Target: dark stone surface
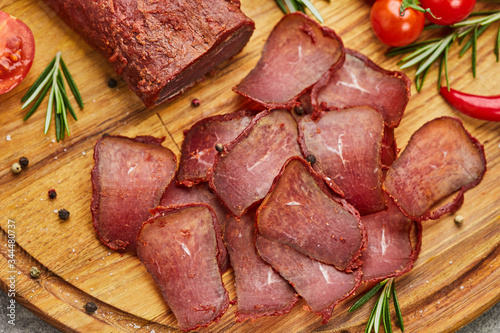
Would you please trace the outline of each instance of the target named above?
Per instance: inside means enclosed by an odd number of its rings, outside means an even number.
[[[0,333],[58,333],[60,331],[50,325],[37,317],[28,310],[16,302],[16,324],[14,327],[8,323],[9,318],[7,316],[7,306],[9,303],[9,297],[2,291],[0,294]],[[500,301],[488,311],[471,323],[458,331],[456,333],[483,333],[500,332]]]

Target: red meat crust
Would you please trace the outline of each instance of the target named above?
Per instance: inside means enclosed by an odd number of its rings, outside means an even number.
[[[218,65],[238,53],[248,41],[255,27],[254,22],[243,14],[238,0],[170,1],[165,0],[151,1],[106,0],[102,1],[82,0],[44,0],[86,43],[102,54],[113,66],[118,75],[122,77],[132,91],[149,107],[156,105],[173,97],[191,86]]]

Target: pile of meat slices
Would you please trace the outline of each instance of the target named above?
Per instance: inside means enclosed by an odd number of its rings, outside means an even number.
[[[486,169],[483,146],[465,130],[459,119],[444,117],[431,120],[414,133],[405,149],[399,156],[394,137],[394,129],[400,122],[410,95],[410,82],[404,74],[384,70],[359,53],[344,49],[341,39],[330,29],[320,26],[305,16],[296,13],[285,16],[274,29],[266,43],[262,57],[256,67],[234,90],[263,106],[261,111],[240,111],[203,119],[186,131],[178,168],[175,155],[153,137],[129,138],[107,135],[97,142],[94,155],[92,212],[95,229],[104,244],[115,250],[135,251],[160,287],[182,330],[191,330],[219,320],[229,306],[229,298],[221,277],[230,265],[234,271],[237,297],[236,321],[287,314],[302,296],[312,312],[322,316],[323,324],[328,321],[336,304],[352,295],[363,281],[376,281],[410,271],[420,251],[421,221],[456,211],[463,202],[463,192],[480,182]]]

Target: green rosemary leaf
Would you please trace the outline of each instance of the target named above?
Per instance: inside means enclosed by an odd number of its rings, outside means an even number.
[[[382,316],[382,312],[384,305],[385,304],[383,304],[386,299],[384,290],[379,297],[376,307],[375,313],[374,316],[374,327],[375,333],[379,333]]]
[[[472,72],[474,79],[476,76],[476,68],[477,50],[477,43],[478,31],[478,27],[476,26],[474,30],[472,45]]]
[[[384,310],[383,319],[384,329],[385,333],[392,333],[392,327],[390,313],[389,298],[386,298],[386,302],[384,302]],[[388,288],[389,292],[391,289],[392,288]]]
[[[448,92],[450,90],[450,86],[448,72],[448,56],[450,45],[447,45],[446,49],[445,47],[444,58],[444,67],[446,81],[447,87]]]
[[[22,109],[26,108],[36,97],[42,90],[45,85],[52,79],[53,73],[55,67],[53,67],[49,74],[45,78],[34,91],[26,100],[22,107],[20,108]]]
[[[408,61],[400,67],[402,69],[410,67],[418,63],[419,63],[428,56],[432,54],[439,47],[442,42],[436,42],[438,43],[431,44],[422,48],[423,51],[419,50],[416,51],[403,59],[403,61]]]
[[[354,303],[348,311],[348,312],[352,312],[354,311],[363,305],[381,289],[387,282],[387,280],[384,280],[376,285],[369,291],[361,297],[358,301]]]
[[[393,284],[391,289],[392,289],[393,302],[395,310],[396,316],[396,320],[402,332],[404,332],[404,326],[403,319],[399,303],[396,293],[395,288],[395,284]]]
[[[465,45],[464,45],[459,54],[459,57],[462,57],[465,53],[472,45],[474,38],[474,33]],[[477,30],[478,36],[480,36],[489,26],[489,24],[487,25],[482,26],[478,29],[474,29]],[[477,37],[476,36],[476,41],[477,39]]]
[[[39,96],[36,101],[28,112],[23,119],[25,121],[29,118],[30,118],[32,114],[36,111],[42,102],[45,97],[51,86],[50,84],[46,84],[45,87]]]
[[[494,53],[496,57],[496,62],[499,62],[500,50],[500,24],[497,33],[497,35],[494,49]]]
[[[376,306],[374,306],[370,314],[369,321],[368,319],[367,325],[365,329],[365,333],[369,333],[371,332],[374,325],[374,319],[376,308]]]
[[[439,63],[438,76],[437,83],[437,87],[438,91],[440,90],[441,86],[441,81],[443,68],[444,64],[445,54],[443,54]]]
[[[439,29],[444,27],[442,25],[434,24],[430,24],[425,26],[424,27],[424,31],[426,30]]]
[[[56,114],[55,119],[56,138],[56,140],[59,142],[61,139],[61,120],[60,116]]]
[[[324,23],[324,21],[320,13],[319,12],[312,3],[308,0],[297,0],[297,2],[301,3],[306,6],[309,10],[316,18],[319,22]]]
[[[297,11],[297,9],[295,5],[295,1],[293,0],[284,0],[285,3],[288,9],[289,14],[290,13],[294,13],[293,12]]]
[[[66,108],[70,113],[74,120],[78,120],[75,112],[66,94],[66,90],[64,84],[63,80],[62,82],[62,76],[60,80],[59,77],[60,77],[58,74],[58,84],[59,88],[62,92],[61,96],[63,100],[63,102]]]
[[[83,100],[75,83],[66,65],[62,59],[61,57],[61,68],[67,81],[70,88],[81,110],[84,106]]]
[[[492,15],[488,17],[482,22],[481,21],[481,25],[484,25],[489,24],[498,20],[500,20],[500,12],[499,12],[496,14]]]
[[[489,10],[485,11],[481,11],[473,12],[469,14],[469,17],[482,16],[493,14],[499,13],[500,11],[496,10]],[[486,2],[486,0],[482,0],[485,2]]]
[[[453,40],[454,34],[452,34],[447,37],[440,43],[439,42],[438,46],[432,54],[424,63],[419,66],[417,70],[415,75],[418,75],[427,69],[439,56],[443,52],[445,47],[450,44]]]
[[[52,82],[50,91],[49,95],[49,99],[47,107],[46,117],[45,121],[44,134],[47,134],[50,124],[51,117],[52,113],[54,97],[55,93],[54,82]]]
[[[25,102],[28,98],[39,86],[49,74],[52,70],[56,59],[54,58],[49,64],[35,81],[31,87],[28,90],[25,95],[21,98],[21,102]]]
[[[282,1],[284,0],[275,0],[275,1],[284,14],[287,14],[287,8],[284,2]]]

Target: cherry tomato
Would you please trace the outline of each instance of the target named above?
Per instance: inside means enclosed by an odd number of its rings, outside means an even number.
[[[450,25],[458,22],[463,20],[469,16],[473,9],[476,3],[476,0],[420,0],[421,6],[425,9],[430,9],[434,17],[428,13],[425,14],[426,18],[433,23],[440,25]]]
[[[424,14],[415,10],[410,8],[405,9],[404,16],[400,16],[399,12],[402,0],[377,0],[372,7],[370,15],[370,19],[373,31],[380,41],[384,44],[397,47],[407,45],[415,41],[423,30],[425,19]]]
[[[0,11],[0,94],[6,93],[18,85],[25,77],[31,67],[34,58],[35,46],[33,35],[30,29],[26,24],[12,16],[4,12]]]

